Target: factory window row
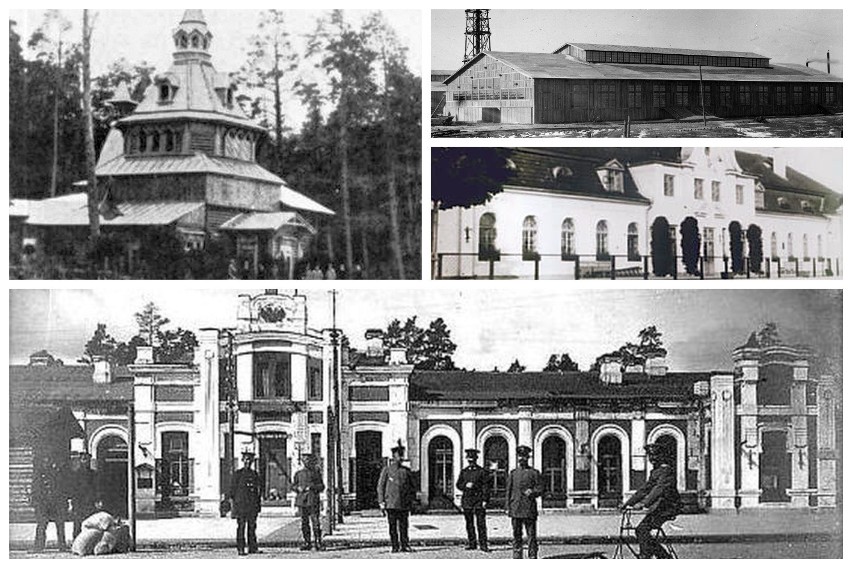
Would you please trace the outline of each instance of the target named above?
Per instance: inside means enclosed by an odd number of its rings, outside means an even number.
[[[620,63],[673,65],[727,67],[744,67],[753,68],[769,66],[769,58],[730,57],[699,55],[667,54],[638,52],[608,51],[586,51],[586,61],[596,63]]]

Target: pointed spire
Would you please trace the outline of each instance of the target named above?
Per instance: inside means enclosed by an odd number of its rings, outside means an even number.
[[[206,21],[204,17],[203,11],[199,9],[187,9],[184,13],[181,23],[198,23],[206,25]]]

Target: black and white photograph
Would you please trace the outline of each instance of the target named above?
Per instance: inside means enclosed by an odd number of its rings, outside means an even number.
[[[557,147],[535,148],[432,147],[432,278],[437,279],[535,279],[753,280],[763,286],[771,279],[842,279],[842,148],[619,147]]]
[[[11,10],[10,15],[9,110],[9,169],[10,279],[249,279],[254,280],[421,279],[421,10],[187,10]]]
[[[10,291],[9,539],[12,558],[46,559],[109,554],[114,558],[187,559],[261,555],[265,558],[417,558],[478,560],[508,558],[840,558],[842,549],[842,291],[825,290],[543,290],[533,295],[522,291],[399,289],[391,296],[380,290],[165,290],[138,288]]]
[[[641,9],[444,9],[431,11],[431,103],[432,137],[708,138],[842,138],[843,44],[842,10],[798,9],[794,10],[716,9],[657,10]]]

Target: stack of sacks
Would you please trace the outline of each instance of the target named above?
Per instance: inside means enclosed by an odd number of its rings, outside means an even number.
[[[130,535],[128,526],[122,524],[120,520],[104,511],[100,511],[87,518],[83,523],[82,531],[75,539],[71,549],[73,553],[82,556],[94,554],[101,555],[117,552],[125,552],[129,549]]]

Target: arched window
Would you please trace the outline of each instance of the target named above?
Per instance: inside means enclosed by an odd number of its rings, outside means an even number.
[[[628,259],[635,261],[640,259],[638,226],[636,222],[628,224],[627,242]]]
[[[802,255],[804,260],[809,260],[808,239],[807,233],[803,235],[802,246]]]
[[[571,218],[567,218],[562,222],[561,235],[561,250],[563,259],[570,259],[576,255],[575,249],[574,226],[573,220]]]
[[[148,147],[147,134],[142,128],[138,132],[138,144],[139,152],[144,153],[148,151]]]
[[[601,220],[597,223],[596,230],[596,252],[598,260],[606,260],[609,258],[608,239],[608,226],[606,220]]]
[[[479,256],[480,260],[489,260],[496,254],[496,221],[495,216],[491,213],[486,213],[481,216],[479,224]]]
[[[770,254],[772,259],[778,258],[778,249],[777,236],[775,232],[771,232],[770,249]]]
[[[152,140],[151,147],[151,152],[161,152],[160,143],[160,132],[153,132],[151,139]]]
[[[188,41],[186,36],[185,35],[181,35],[179,39],[179,44],[180,48],[186,49],[188,46]]]
[[[195,49],[199,48],[200,43],[198,35],[193,35],[191,40],[192,46]]]
[[[170,153],[174,151],[174,136],[172,131],[166,131],[165,136],[165,146],[164,151]]]
[[[438,500],[437,506],[444,506],[451,505],[453,501],[455,476],[454,467],[454,452],[452,442],[445,436],[436,436],[429,444],[428,450],[429,466],[429,501]]]
[[[788,233],[787,240],[787,252],[788,258],[793,259],[795,255],[794,254],[794,242],[792,233]]]
[[[522,252],[524,256],[530,255],[536,253],[537,224],[534,216],[528,216],[523,220],[522,241]]]
[[[542,445],[542,475],[544,479],[544,500],[550,500],[564,498],[566,490],[566,443],[560,436],[554,435],[550,435],[544,441]]]
[[[508,443],[505,438],[499,435],[492,435],[485,441],[483,450],[484,458],[484,466],[490,470],[492,486],[491,496],[495,501],[501,503],[505,500],[506,486],[509,465],[508,460],[509,455],[508,448]]]

